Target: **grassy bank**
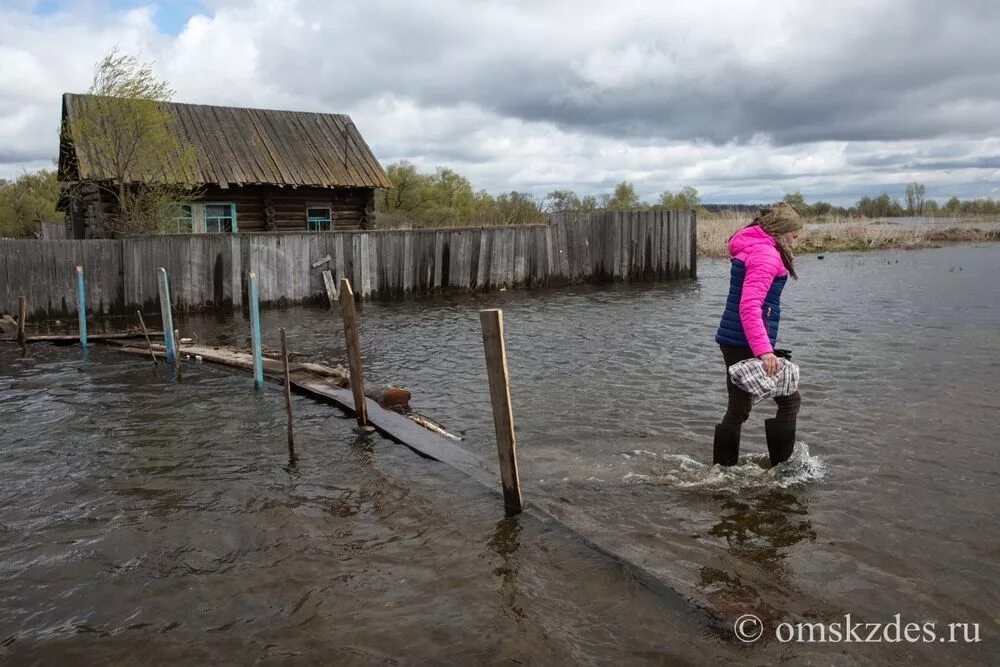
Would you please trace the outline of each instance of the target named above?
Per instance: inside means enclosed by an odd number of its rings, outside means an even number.
[[[981,229],[976,227],[929,227],[903,228],[874,221],[851,224],[833,223],[815,227],[808,225],[800,236],[796,245],[796,253],[807,253],[925,248],[938,246],[944,243],[955,242],[1000,241],[1000,228]],[[726,243],[731,235],[752,221],[751,214],[737,213],[719,215],[711,218],[698,217],[698,238],[699,254],[712,257],[727,257]]]

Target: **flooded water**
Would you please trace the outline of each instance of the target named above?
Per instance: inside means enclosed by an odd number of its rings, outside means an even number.
[[[0,348],[2,439],[2,652],[28,662],[80,656],[107,662],[147,648],[157,658],[220,662],[281,661],[292,655],[316,662],[650,663],[773,662],[986,664],[1000,650],[1000,525],[997,521],[1000,475],[996,422],[1000,406],[1000,245],[799,258],[799,276],[784,292],[781,346],[792,348],[803,373],[797,453],[782,467],[766,471],[763,420],[774,409],[761,403],[745,427],[742,464],[728,471],[710,467],[712,430],[725,408],[724,368],[713,336],[728,286],[725,262],[701,260],[698,282],[572,288],[363,304],[360,329],[369,377],[409,387],[415,408],[441,422],[487,461],[496,459],[477,310],[503,307],[523,492],[580,534],[608,546],[727,623],[752,613],[765,623],[765,636],[751,645],[721,634],[703,613],[633,579],[619,563],[591,550],[571,532],[534,517],[502,520],[498,496],[451,470],[374,436],[359,436],[333,408],[296,398],[301,459],[292,469],[284,458],[283,412],[277,389],[254,395],[247,376],[194,365],[178,386],[143,362],[96,348],[84,362],[76,349],[34,347],[35,362],[20,361],[12,347]],[[849,614],[855,622],[936,624],[943,636],[949,623],[978,624],[980,642],[782,642],[774,636],[780,623],[836,623]],[[322,309],[266,310],[265,343],[277,345],[277,326],[288,326],[291,348],[317,360],[343,361],[342,322]],[[247,326],[239,317],[191,316],[180,327],[210,342],[244,342]]]

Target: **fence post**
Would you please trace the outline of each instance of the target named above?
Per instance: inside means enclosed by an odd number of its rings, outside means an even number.
[[[482,331],[493,412],[505,507],[508,516],[522,512],[522,501],[516,457],[516,447],[513,416],[509,388],[509,379],[504,340],[503,315],[501,309],[480,310]]]
[[[79,325],[81,345],[83,349],[87,347],[86,303],[85,298],[85,286],[83,270],[83,266],[76,266],[78,294],[79,314]]]
[[[164,341],[166,363],[171,364],[176,363],[176,358],[174,338],[174,330],[172,316],[172,307],[170,297],[169,280],[166,270],[162,267],[158,268],[159,280],[159,293],[162,323],[165,340]]]
[[[350,382],[355,404],[356,415],[359,426],[367,426],[367,414],[360,346],[354,295],[350,282],[347,278],[342,278],[339,297],[344,325],[350,370]]]
[[[690,229],[690,279],[697,279],[697,263],[698,259],[697,236],[697,215],[696,211],[692,210],[689,217]]]
[[[292,406],[291,399],[291,385],[288,354],[286,329],[282,327],[280,332],[284,381],[284,392],[288,431],[288,449],[290,461],[294,461],[295,457],[294,446]]]
[[[176,381],[180,382],[182,378],[181,363],[181,359],[179,349],[180,331],[175,329],[173,338],[174,344],[174,352],[176,360],[176,363],[174,364]]]
[[[263,386],[263,369],[261,345],[261,336],[259,306],[259,295],[258,278],[254,272],[248,272],[249,288],[249,303],[251,322],[251,332],[254,379],[255,387],[260,390]]]
[[[21,295],[19,299],[19,306],[17,336],[17,342],[23,346],[26,342],[26,331],[27,309],[27,296]]]

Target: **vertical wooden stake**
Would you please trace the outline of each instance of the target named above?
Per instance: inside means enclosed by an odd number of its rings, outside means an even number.
[[[76,268],[78,292],[79,320],[80,339],[82,348],[87,348],[86,304],[85,299],[85,289],[83,267],[78,265]]]
[[[497,442],[505,507],[508,515],[516,514],[522,511],[522,501],[516,457],[516,447],[513,416],[509,388],[509,379],[504,340],[503,315],[501,310],[492,309],[480,311],[481,324]]]
[[[690,214],[690,279],[697,279],[697,263],[698,259],[697,238],[697,212],[692,210]]]
[[[290,461],[294,461],[295,457],[294,446],[292,406],[291,399],[291,386],[287,345],[287,340],[286,329],[283,327],[279,329],[281,341],[283,370],[284,380],[284,391],[288,430],[288,449]]]
[[[175,375],[178,382],[182,380],[181,361],[179,350],[179,338],[180,340],[179,330],[175,330],[173,335],[175,363]]]
[[[141,311],[137,311],[137,315],[139,319],[147,344],[147,347],[149,351],[155,367],[159,365],[155,354],[151,346],[151,342],[149,337],[147,328],[145,324],[142,316]]]
[[[159,292],[161,311],[162,325],[165,339],[164,344],[166,361],[169,365],[176,363],[176,348],[174,338],[174,332],[168,275],[163,267],[158,268],[159,278]]]
[[[26,344],[26,331],[27,309],[27,296],[21,295],[19,299],[19,306],[17,336],[17,340],[22,346]]]
[[[348,278],[342,278],[339,297],[344,325],[350,370],[350,383],[354,399],[357,421],[360,426],[367,426],[367,414],[360,346],[354,295]]]
[[[252,351],[254,367],[254,382],[257,389],[263,389],[263,367],[261,345],[261,337],[259,307],[259,295],[258,278],[254,272],[249,272],[248,276],[249,282],[249,302],[251,322]]]

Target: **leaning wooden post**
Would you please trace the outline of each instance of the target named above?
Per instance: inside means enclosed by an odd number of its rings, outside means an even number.
[[[503,328],[503,315],[501,310],[491,309],[480,311],[482,331],[493,412],[505,506],[508,516],[522,512],[522,501],[516,457],[516,447]]]
[[[161,266],[158,270],[159,274],[159,290],[162,324],[165,339],[164,344],[166,361],[169,365],[177,362],[174,340],[174,332],[168,275],[164,268]]]
[[[180,382],[182,377],[179,348],[179,341],[180,337],[179,330],[175,330],[173,338],[174,346],[174,354],[177,362],[174,364],[175,370],[175,376],[177,381]]]
[[[27,309],[27,296],[21,295],[19,299],[19,308],[17,328],[17,342],[23,346],[26,342],[26,331]]]
[[[350,371],[350,383],[354,399],[357,421],[360,426],[364,426],[368,423],[360,347],[354,295],[348,278],[342,278],[339,298],[344,325]]]
[[[155,368],[159,365],[155,354],[151,346],[151,341],[148,334],[148,331],[141,313],[141,311],[137,311],[137,315],[139,319],[143,332],[145,338],[147,343],[147,347],[150,354]]]
[[[329,302],[329,306],[331,310],[335,307],[338,299],[338,295],[335,280],[331,271],[327,270],[322,271],[322,275]]]
[[[87,344],[86,309],[84,276],[82,266],[76,266],[78,293],[79,317],[79,326],[81,347],[86,348]]]
[[[263,388],[263,366],[261,346],[261,337],[259,307],[259,297],[258,278],[254,272],[249,272],[248,276],[249,286],[249,302],[251,321],[251,334],[254,376],[255,387],[259,389]]]
[[[283,370],[284,380],[284,391],[288,430],[288,450],[290,460],[294,460],[295,456],[294,448],[293,425],[293,419],[291,397],[291,386],[287,345],[287,340],[286,329],[283,327],[279,329],[281,341]]]

